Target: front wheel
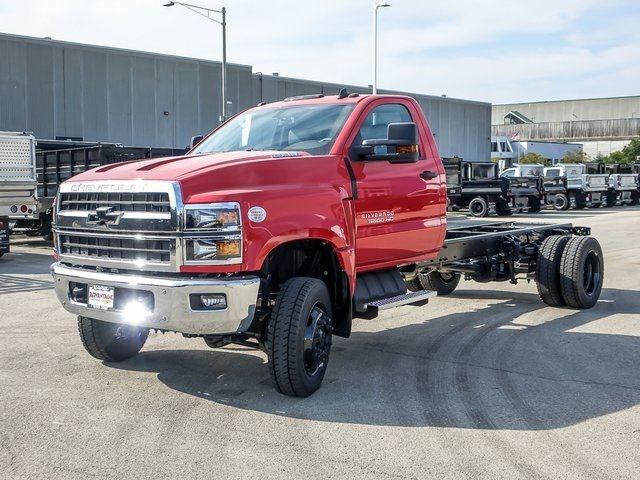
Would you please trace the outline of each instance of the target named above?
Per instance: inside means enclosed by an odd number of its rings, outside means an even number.
[[[540,213],[542,208],[541,201],[538,197],[529,197],[528,202],[529,209],[529,213]]]
[[[469,211],[472,216],[479,217],[483,217],[487,216],[489,211],[488,204],[486,199],[482,197],[475,197],[470,201],[469,206]]]
[[[100,360],[116,362],[125,360],[137,355],[144,345],[148,336],[149,330],[144,328],[102,321],[90,318],[78,316],[78,328],[81,340],[86,351],[94,357]]]
[[[284,283],[278,296],[267,326],[266,346],[270,373],[275,387],[279,392],[289,396],[306,397],[315,392],[321,385],[327,368],[332,339],[332,313],[330,296],[326,285],[318,279],[305,277],[295,277]]]
[[[563,194],[557,194],[554,199],[553,202],[553,206],[555,210],[560,211],[565,211],[569,209],[570,203],[568,198],[567,195]]]

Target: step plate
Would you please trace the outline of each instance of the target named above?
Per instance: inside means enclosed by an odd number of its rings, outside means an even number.
[[[367,303],[367,309],[381,310],[385,310],[405,305],[422,302],[431,298],[437,296],[437,292],[433,291],[424,290],[422,291],[414,292],[378,300]]]

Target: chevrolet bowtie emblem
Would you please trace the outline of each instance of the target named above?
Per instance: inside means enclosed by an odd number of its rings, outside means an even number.
[[[108,227],[114,225],[118,225],[121,218],[124,212],[116,212],[115,207],[111,206],[112,207],[100,207],[96,209],[95,213],[89,212],[86,224],[89,225],[103,225]]]

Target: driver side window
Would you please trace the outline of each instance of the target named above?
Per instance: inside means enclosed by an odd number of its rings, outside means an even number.
[[[361,126],[359,131],[354,140],[353,145],[362,145],[363,140],[379,139],[383,139],[387,138],[387,128],[390,123],[403,122],[411,122],[413,121],[408,110],[404,105],[398,104],[385,104],[374,108],[367,116]],[[386,146],[377,146],[375,154],[388,154]]]

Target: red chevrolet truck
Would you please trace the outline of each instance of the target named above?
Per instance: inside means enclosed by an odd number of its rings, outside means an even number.
[[[203,139],[196,139],[188,155],[107,165],[83,173],[62,184],[55,205],[56,262],[51,267],[57,295],[64,308],[77,316],[81,342],[92,356],[111,363],[132,358],[142,349],[150,330],[178,332],[189,338],[200,337],[212,349],[234,343],[262,349],[268,357],[268,367],[276,390],[287,395],[307,397],[320,387],[328,364],[333,335],[350,337],[353,318],[374,318],[382,310],[409,304],[422,306],[433,296],[453,293],[461,278],[480,282],[534,280],[546,305],[590,309],[600,296],[604,271],[602,250],[587,228],[563,224],[492,222],[462,217],[446,219],[447,193],[445,173],[431,130],[417,102],[410,97],[390,95],[359,95],[342,92],[336,96],[310,95],[257,106],[233,117]]]

